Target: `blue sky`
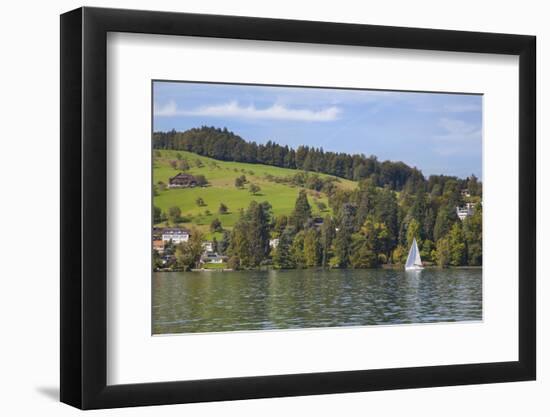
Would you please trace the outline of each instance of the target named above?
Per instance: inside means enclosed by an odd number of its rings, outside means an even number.
[[[183,130],[204,125],[227,128],[249,141],[264,143],[269,140],[296,148],[300,145],[310,145],[332,151],[375,155],[381,160],[402,161],[421,170],[425,175],[444,174],[465,177],[473,173],[480,178],[482,173],[482,95],[419,93],[382,91],[211,84],[155,81],[153,87],[153,116],[154,130]]]

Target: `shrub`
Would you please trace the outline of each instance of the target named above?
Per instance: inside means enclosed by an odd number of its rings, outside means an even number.
[[[233,256],[231,257],[230,257],[227,263],[227,267],[234,270],[239,270],[240,268],[240,260],[237,256]]]

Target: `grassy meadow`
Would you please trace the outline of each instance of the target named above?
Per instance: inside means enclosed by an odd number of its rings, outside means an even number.
[[[272,205],[274,216],[288,215],[292,212],[300,187],[289,184],[278,183],[268,180],[265,176],[284,177],[292,176],[300,171],[259,164],[253,164],[215,160],[189,152],[168,150],[155,151],[153,157],[153,184],[161,182],[168,184],[169,178],[182,171],[171,167],[170,161],[177,160],[177,154],[188,162],[190,169],[184,172],[194,175],[204,175],[209,184],[205,187],[159,190],[154,199],[154,205],[166,213],[170,207],[176,206],[180,208],[183,217],[190,220],[179,225],[188,228],[195,227],[203,231],[208,239],[214,237],[208,228],[213,219],[218,218],[221,222],[224,229],[230,230],[238,219],[240,209],[246,209],[252,200],[259,202],[267,201]],[[313,214],[323,216],[330,213],[327,196],[323,193],[308,189],[308,198]],[[345,189],[356,188],[356,182],[339,178],[336,185]],[[244,174],[248,182],[241,188],[235,187],[235,179]],[[257,185],[262,189],[254,196],[249,190],[250,183]],[[228,207],[228,214],[219,214],[218,210],[221,202]],[[327,208],[322,213],[317,206],[316,202],[323,202]],[[200,207],[195,200],[203,198],[205,205]],[[324,174],[319,174],[320,177],[330,177]],[[221,234],[216,232],[216,237],[220,238]],[[156,226],[164,226],[164,222]]]

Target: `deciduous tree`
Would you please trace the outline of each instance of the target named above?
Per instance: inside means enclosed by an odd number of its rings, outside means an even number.
[[[249,192],[254,195],[255,195],[261,191],[261,189],[258,185],[254,184],[250,184],[249,187]]]
[[[180,208],[176,206],[173,206],[169,208],[168,213],[169,220],[173,223],[178,223],[180,220],[181,214],[181,210]]]
[[[176,249],[175,256],[178,267],[187,270],[195,268],[200,260],[200,257],[203,251],[202,245],[203,239],[203,234],[197,229],[192,229],[191,231],[189,240],[176,245]]]
[[[450,253],[450,264],[454,266],[458,266],[466,264],[467,256],[466,243],[461,223],[458,222],[453,225],[451,230],[448,236],[449,247]]]

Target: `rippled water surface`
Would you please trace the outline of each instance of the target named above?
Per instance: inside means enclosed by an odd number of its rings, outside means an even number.
[[[244,330],[306,328],[364,325],[465,321],[482,320],[482,269],[427,269],[417,272],[378,269],[374,270],[314,270],[157,273],[153,274],[153,334],[209,332]]]

